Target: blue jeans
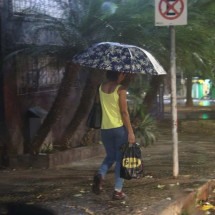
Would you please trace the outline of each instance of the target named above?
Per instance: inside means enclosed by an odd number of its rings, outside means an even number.
[[[124,180],[120,177],[120,166],[122,155],[122,153],[120,149],[123,144],[127,143],[128,139],[128,135],[126,130],[124,126],[122,126],[122,127],[110,129],[102,129],[101,132],[101,136],[103,144],[105,148],[106,154],[106,156],[101,165],[99,169],[99,172],[102,176],[104,178],[108,171],[115,162],[115,189],[120,190],[122,189]]]

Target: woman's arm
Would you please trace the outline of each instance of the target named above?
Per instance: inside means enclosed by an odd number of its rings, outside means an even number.
[[[127,105],[127,101],[126,90],[122,87],[120,87],[118,91],[119,97],[119,105],[122,118],[123,123],[126,128],[128,132],[128,142],[131,144],[135,143],[135,137],[132,126],[131,125],[130,118]]]

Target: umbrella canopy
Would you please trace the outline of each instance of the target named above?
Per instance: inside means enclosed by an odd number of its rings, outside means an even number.
[[[74,56],[72,60],[73,62],[83,66],[105,70],[109,70],[122,72],[137,73],[149,74],[154,75],[160,75],[167,74],[163,68],[157,60],[147,51],[139,47],[132,45],[124,44],[113,42],[102,42],[93,45],[87,49],[83,52]]]

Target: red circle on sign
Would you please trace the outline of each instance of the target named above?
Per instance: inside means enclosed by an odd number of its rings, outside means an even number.
[[[161,0],[159,4],[159,11],[161,15],[162,16],[166,19],[171,20],[177,19],[183,12],[184,8],[184,4],[183,0],[172,0],[173,4],[170,4],[171,0]],[[180,2],[181,6],[180,10],[177,10],[175,7],[178,2],[179,4]],[[166,10],[164,11],[162,11],[162,6],[166,6]],[[174,12],[171,14],[169,14],[171,10],[172,11]]]

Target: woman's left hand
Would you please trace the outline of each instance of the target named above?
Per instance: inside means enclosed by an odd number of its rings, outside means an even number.
[[[131,133],[129,133],[128,136],[128,140],[129,144],[133,144],[136,143],[135,136],[133,132]]]

